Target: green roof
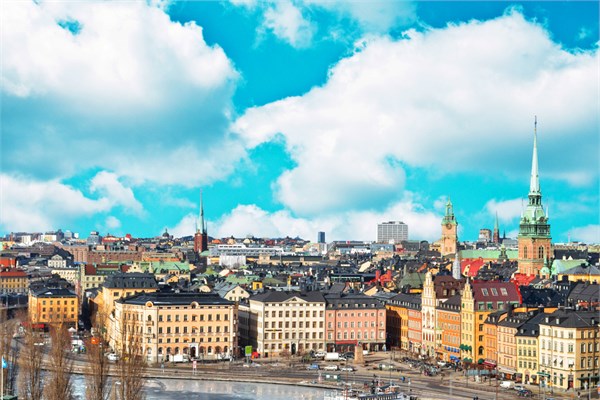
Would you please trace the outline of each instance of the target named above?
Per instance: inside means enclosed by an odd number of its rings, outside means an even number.
[[[552,266],[552,270],[554,274],[561,274],[568,270],[581,265],[587,263],[587,261],[583,259],[567,260],[559,259],[553,261]]]
[[[461,250],[460,255],[461,259],[476,259],[480,258],[485,259],[500,259],[501,249],[478,249],[476,250]],[[518,260],[518,249],[506,249],[506,254],[509,260]]]
[[[189,273],[190,269],[190,264],[187,262],[160,261],[149,262],[148,261],[137,262],[139,266],[144,272],[148,272],[152,269],[156,275],[157,274],[167,273],[170,271],[177,270],[184,273]]]

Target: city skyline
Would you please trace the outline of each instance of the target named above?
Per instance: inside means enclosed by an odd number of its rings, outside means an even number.
[[[500,232],[514,238],[528,194],[535,115],[537,123],[540,184],[554,242],[600,242],[598,138],[598,2],[467,2],[372,2],[367,8],[361,2],[231,2],[83,3],[7,2],[2,12],[2,122],[0,189],[0,233],[70,229],[85,237],[91,231],[140,237],[159,236],[166,228],[175,236],[193,235],[199,214],[200,190],[204,192],[204,211],[210,236],[302,237],[313,241],[321,230],[332,240],[376,240],[378,223],[403,220],[409,227],[410,239],[439,240],[446,199],[452,199],[460,240],[476,240],[481,228],[493,228],[497,212]]]

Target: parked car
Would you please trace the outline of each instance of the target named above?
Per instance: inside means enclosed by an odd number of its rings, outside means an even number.
[[[355,356],[354,352],[347,352],[342,355],[347,359],[354,359],[355,357]]]
[[[107,356],[108,360],[111,361],[115,362],[118,361],[119,358],[117,354],[113,353],[109,353]]]
[[[354,372],[355,370],[355,368],[351,366],[345,366],[341,368],[341,371],[350,372]]]
[[[517,394],[521,397],[531,397],[533,396],[533,392],[531,390],[527,389],[521,389],[523,390],[519,390]]]
[[[322,351],[321,351],[314,353],[314,357],[319,358],[324,358],[326,356],[326,352]]]
[[[336,365],[328,365],[324,367],[324,370],[331,371],[336,371],[340,368]]]
[[[514,387],[514,382],[512,381],[504,380],[506,381],[502,381],[499,386],[506,389],[510,389]]]
[[[522,385],[518,384],[520,385],[515,385],[513,388],[514,390],[519,391],[527,389]]]
[[[306,367],[308,371],[309,370],[319,370],[320,368],[318,364],[311,364]]]

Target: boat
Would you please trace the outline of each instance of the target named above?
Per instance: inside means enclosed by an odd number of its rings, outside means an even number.
[[[388,385],[390,386],[383,386],[377,387],[374,393],[365,392],[354,389],[347,389],[329,392],[325,393],[323,400],[417,400],[417,396],[412,395],[408,395],[400,391],[398,386]]]

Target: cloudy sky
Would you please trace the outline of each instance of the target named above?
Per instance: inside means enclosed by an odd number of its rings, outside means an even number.
[[[228,2],[58,2],[26,1],[1,2],[1,109],[0,232],[68,229],[86,236],[90,231],[155,237],[166,229],[178,236],[193,234],[202,189],[210,236],[300,236],[314,241],[318,231],[325,231],[328,239],[375,240],[377,222],[399,220],[409,223],[410,239],[438,240],[444,203],[449,196],[454,204],[461,240],[476,240],[480,228],[492,228],[496,212],[507,236],[515,236],[522,204],[528,193],[534,125],[537,114],[541,189],[556,243],[570,239],[599,243],[599,110],[598,2],[507,2],[273,1],[235,0]]]

